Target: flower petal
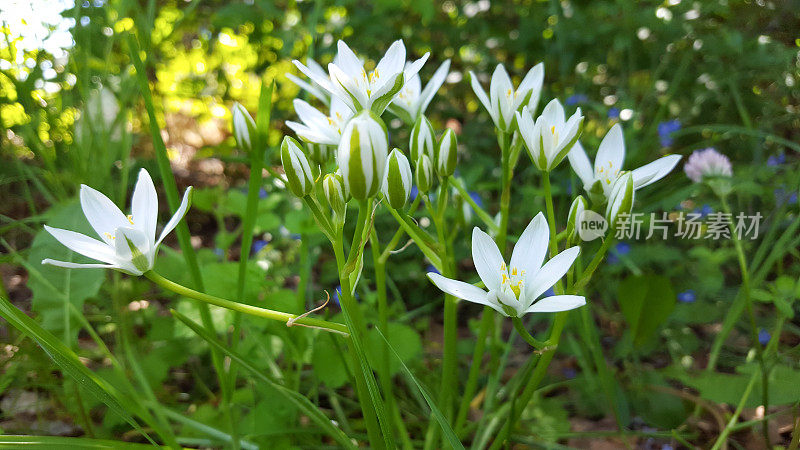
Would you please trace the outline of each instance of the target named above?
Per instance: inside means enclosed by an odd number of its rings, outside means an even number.
[[[310,78],[314,82],[327,91],[333,93],[331,85],[330,79],[325,76],[323,71],[319,71],[313,70],[300,62],[299,60],[293,60],[294,65],[304,74]],[[309,65],[311,62],[309,60]]]
[[[477,77],[474,72],[470,71],[469,73],[471,86],[474,92],[484,107],[496,123],[495,115],[492,110],[491,103],[486,93],[482,87]]]
[[[491,237],[476,226],[473,230],[472,241],[472,249],[473,259],[476,270],[488,290],[499,290],[502,283],[502,272],[505,265],[501,252]]]
[[[89,223],[99,236],[109,245],[113,245],[113,240],[109,237],[117,228],[125,226],[130,226],[130,222],[122,212],[108,197],[96,190],[86,185],[81,185],[80,194],[80,200],[83,211]]]
[[[450,64],[450,60],[448,59],[441,64],[420,94],[418,102],[419,102],[418,110],[415,114],[424,114],[428,106],[448,75]]]
[[[599,146],[595,161],[595,176],[599,178],[598,174],[601,167],[607,170],[622,170],[625,156],[625,151],[624,138],[621,126],[617,123],[609,130]]]
[[[594,182],[594,172],[592,168],[591,163],[587,155],[580,142],[576,142],[572,149],[571,149],[567,155],[571,166],[584,185],[584,188],[589,189]]]
[[[73,231],[50,227],[46,225],[43,228],[62,244],[71,250],[84,256],[110,264],[114,264],[118,261],[116,255],[113,249],[103,242],[79,233]]]
[[[539,271],[526,277],[526,297],[529,299],[535,299],[554,285],[557,281],[563,277],[572,265],[580,252],[578,245],[565,250],[554,257],[544,264]]]
[[[548,224],[543,213],[539,212],[531,221],[525,229],[514,247],[510,263],[511,268],[516,268],[526,274],[535,273],[540,269],[544,260],[547,250],[549,242],[549,231]]]
[[[131,209],[133,226],[141,230],[148,239],[151,245],[155,242],[156,229],[158,217],[158,199],[155,187],[151,178],[147,170],[141,168],[139,175],[132,197],[132,204]]]
[[[440,289],[448,294],[458,298],[464,300],[492,307],[499,312],[503,313],[502,308],[497,304],[489,301],[487,292],[470,284],[457,280],[450,279],[436,273],[427,273],[430,280]]]
[[[639,168],[633,170],[632,173],[634,181],[634,188],[637,189],[653,183],[659,180],[671,172],[680,160],[682,155],[667,155]]]
[[[585,297],[573,295],[557,295],[544,298],[538,301],[525,310],[526,313],[542,312],[558,312],[565,311],[577,308],[586,304]]]
[[[540,62],[530,69],[517,88],[517,101],[520,102],[527,96],[527,92],[531,90],[531,95],[526,105],[531,110],[531,114],[535,113],[539,102],[544,78],[544,65]],[[521,105],[515,102],[516,109]]]
[[[181,203],[178,209],[165,226],[158,240],[155,244],[153,251],[157,251],[157,248],[165,237],[170,232],[175,228],[186,213],[189,207],[191,197],[192,187],[190,186],[186,190]]]
[[[51,265],[66,268],[103,268],[114,269],[119,266],[108,264],[87,264],[68,262],[58,260],[48,259],[41,260],[43,264]]]
[[[406,50],[402,40],[396,40],[390,47],[378,63],[373,74],[377,73],[379,82],[376,86],[382,86],[397,74],[403,71],[406,59]]]

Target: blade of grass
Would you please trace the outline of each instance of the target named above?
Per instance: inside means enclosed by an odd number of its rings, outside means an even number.
[[[145,444],[131,443],[120,441],[92,439],[79,437],[39,436],[30,436],[0,435],[0,448],[38,447],[48,449],[58,448],[63,449],[75,448],[76,449],[153,449],[153,445]],[[156,448],[167,448],[159,446]]]
[[[87,391],[110,408],[151,442],[155,444],[151,437],[142,429],[131,413],[139,415],[139,408],[132,402],[125,399],[119,391],[85,367],[76,354],[52,334],[44,329],[32,319],[11,304],[7,298],[0,298],[0,315],[4,318],[13,326],[37,342],[42,348],[61,369]]]
[[[375,328],[384,341],[387,347],[398,361],[406,374],[421,393],[430,409],[434,418],[439,424],[442,430],[443,435],[452,449],[464,449],[464,447],[449,424],[447,420],[436,404],[429,392],[416,378],[401,358],[397,352],[391,345],[379,328]]]
[[[309,400],[297,392],[291,390],[273,381],[252,365],[242,356],[227,348],[208,332],[195,322],[175,310],[171,310],[172,315],[183,323],[212,346],[216,348],[250,373],[261,382],[269,386],[296,406],[343,447],[350,449],[356,448],[347,436],[331,422],[329,418]]]

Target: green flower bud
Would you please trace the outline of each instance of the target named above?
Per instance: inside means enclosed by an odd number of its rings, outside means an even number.
[[[233,123],[233,130],[237,143],[241,149],[249,152],[252,150],[255,136],[257,136],[257,129],[254,120],[243,106],[237,102],[234,105],[232,109]]]
[[[399,149],[395,148],[390,154],[387,160],[384,179],[381,190],[388,203],[395,209],[402,208],[406,204],[411,190],[412,176],[411,168],[408,159]]]
[[[609,227],[613,229],[619,214],[625,213],[629,214],[632,210],[634,199],[634,185],[632,173],[628,172],[617,178],[610,194],[606,211],[606,218],[609,224]]]
[[[433,165],[429,156],[423,153],[417,163],[416,170],[416,174],[417,186],[420,193],[425,193],[429,191],[433,185],[434,173]]]
[[[337,173],[329,173],[323,178],[322,185],[323,194],[334,213],[338,216],[343,216],[346,208],[347,198],[344,181],[341,175]]]
[[[576,236],[578,232],[578,223],[583,213],[587,208],[587,203],[584,197],[579,195],[573,202],[570,207],[566,231],[567,229],[567,236]]]
[[[375,195],[380,187],[388,152],[388,139],[385,127],[381,120],[370,111],[363,111],[352,119],[346,126],[342,134],[342,138],[337,151],[337,162],[347,190],[355,199],[364,200]]]
[[[323,165],[330,161],[334,154],[332,149],[327,145],[309,142],[306,142],[306,146],[308,153],[310,161],[320,165]]]
[[[411,132],[409,147],[411,159],[418,162],[422,153],[427,154],[430,158],[434,158],[434,133],[432,125],[424,115],[420,115],[415,124]]]
[[[296,140],[286,135],[281,145],[281,160],[287,179],[290,190],[297,196],[302,198],[310,193],[314,187],[314,179],[311,167],[305,154]]]
[[[450,176],[455,172],[457,161],[457,139],[455,133],[452,129],[448,128],[445,131],[438,145],[437,158],[437,171],[440,176]]]

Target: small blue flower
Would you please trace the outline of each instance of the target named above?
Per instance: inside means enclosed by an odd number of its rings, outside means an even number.
[[[252,245],[251,250],[252,253],[255,254],[262,250],[262,249],[268,245],[269,241],[265,240],[255,240]]]
[[[222,248],[214,248],[213,252],[214,252],[215,255],[221,258],[224,256],[224,252]]]
[[[663,444],[661,448],[661,450],[674,450],[672,445],[668,444]]]
[[[470,197],[478,207],[483,208],[484,204],[480,196],[477,192],[473,191],[470,191],[469,194]]]
[[[662,147],[666,147],[670,146],[674,143],[674,139],[671,137],[672,133],[673,133],[681,129],[681,122],[676,119],[668,121],[662,122],[658,124],[657,129],[660,140]]]
[[[338,306],[340,305],[341,286],[340,285],[335,288],[332,298],[333,302]]]
[[[415,201],[419,194],[419,191],[416,185],[412,185],[411,189],[410,190],[410,201],[413,202]],[[422,201],[420,201],[420,206],[421,206],[425,203]]]
[[[431,273],[440,274],[440,273],[436,267],[431,264],[426,267],[426,273]]]
[[[574,94],[566,99],[565,103],[567,104],[565,105],[573,106],[579,104],[585,103],[589,100],[588,99],[587,95],[583,94]]]
[[[768,157],[767,164],[767,166],[775,167],[784,164],[786,161],[786,157],[784,153],[780,153],[777,155],[773,155]]]
[[[761,328],[758,333],[758,339],[759,343],[763,346],[767,345],[771,339],[771,335],[770,334],[766,329],[762,328]]]
[[[607,256],[607,262],[611,265],[615,265],[619,263],[619,259],[616,253],[612,251]]]
[[[577,373],[575,369],[570,367],[565,367],[562,371],[563,376],[568,379],[573,379],[576,377]]]
[[[701,208],[696,208],[691,212],[695,214],[699,214],[701,218],[705,217],[709,215],[714,212],[713,208],[709,205],[708,204],[704,204]]]
[[[626,255],[630,252],[631,248],[631,244],[624,242],[619,242],[619,243],[615,245],[614,251],[619,255]]]
[[[264,188],[260,188],[258,196],[259,196],[259,199],[263,199],[267,198],[269,194],[268,193]]]
[[[620,116],[620,109],[616,107],[610,107],[608,111],[608,118],[611,119],[618,119]]]
[[[685,291],[678,294],[677,296],[677,300],[683,303],[692,303],[696,301],[696,294],[694,290],[690,289]]]
[[[784,186],[777,188],[774,191],[775,202],[779,205],[781,205],[785,202],[790,203],[788,204],[793,204],[797,203],[798,197],[797,191],[790,194],[788,194]]]
[[[543,299],[544,297],[553,296],[555,295],[554,289],[555,288],[551,287],[542,295]]]

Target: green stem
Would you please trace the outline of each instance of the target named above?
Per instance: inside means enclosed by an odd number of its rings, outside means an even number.
[[[363,319],[351,292],[349,273],[347,267],[358,252],[358,241],[367,219],[369,210],[367,202],[362,201],[359,205],[359,215],[353,239],[354,244],[350,247],[350,254],[346,261],[344,257],[342,227],[339,227],[336,237],[332,243],[337,263],[341,290],[340,303],[351,337],[348,341],[351,368],[356,382],[356,389],[371,445],[376,448],[392,447],[391,429],[387,420],[374,376],[367,362],[362,342],[363,334],[366,329]]]
[[[758,331],[753,306],[753,302],[751,297],[749,272],[742,244],[737,234],[732,220],[729,224],[729,228],[736,252],[742,279],[742,287],[745,298],[745,305],[749,320],[751,337],[759,365],[762,378],[762,403],[766,412],[769,406],[768,389],[768,373],[764,359],[763,348],[758,338]],[[764,420],[762,424],[762,432],[767,448],[770,448],[768,421]],[[720,196],[720,198],[723,210],[728,216],[732,217],[731,211],[725,196]]]
[[[480,326],[467,380],[457,414],[454,429],[456,433],[460,432],[466,421],[472,399],[477,387],[478,378],[482,364],[483,357],[485,352],[487,337],[491,331],[494,321],[494,310],[487,305],[482,312]]]
[[[549,172],[543,170],[542,177],[543,189],[545,193],[546,211],[549,228],[549,252],[552,259],[558,252],[556,228],[555,225],[555,217],[550,180]]]
[[[522,321],[519,317],[513,317],[512,319],[513,325],[518,334],[531,346],[536,349],[542,349],[547,346],[547,343],[539,341],[532,336],[527,330],[524,325]]]
[[[510,134],[498,130],[498,139],[501,149],[501,158],[502,172],[501,187],[502,189],[500,203],[500,224],[496,242],[502,254],[506,252],[507,235],[509,218],[510,198],[511,198],[510,187],[513,174],[513,170],[510,163]]]
[[[143,275],[158,285],[165,289],[186,297],[192,298],[199,301],[217,306],[251,315],[287,323],[287,326],[298,325],[321,329],[326,331],[349,335],[348,327],[342,324],[309,317],[301,317],[297,315],[267,309],[224,299],[191,289],[167,279],[152,271],[148,271]]]

